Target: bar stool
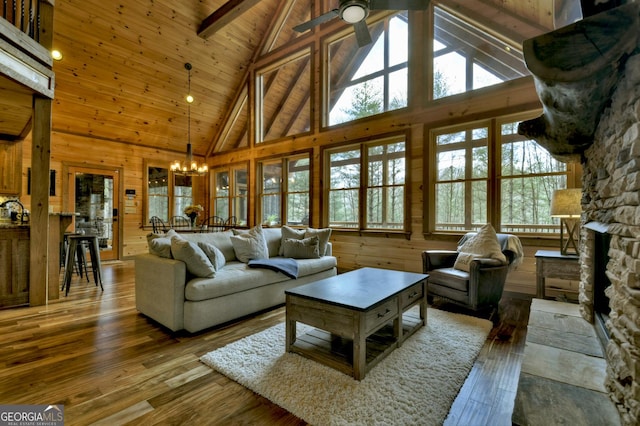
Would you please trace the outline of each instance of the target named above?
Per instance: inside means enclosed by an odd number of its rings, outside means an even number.
[[[70,286],[73,267],[73,260],[77,255],[77,250],[83,250],[83,243],[87,243],[89,249],[94,279],[96,285],[100,284],[101,289],[104,291],[102,280],[102,274],[100,258],[98,237],[94,235],[73,234],[68,236],[69,246],[66,254],[65,265],[65,274],[62,289],[66,288],[65,295],[68,295]]]
[[[89,280],[89,276],[87,270],[87,263],[85,253],[88,246],[87,242],[82,242],[82,246],[80,250],[76,250],[75,262],[74,260],[71,265],[72,271],[76,270],[80,277],[86,276],[87,283]],[[60,243],[60,269],[65,268],[66,266],[66,256],[69,246],[69,242],[68,237],[71,235],[82,235],[78,233],[66,232],[63,237],[63,239]]]

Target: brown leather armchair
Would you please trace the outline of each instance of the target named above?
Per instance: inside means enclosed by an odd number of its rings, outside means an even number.
[[[510,266],[519,261],[522,256],[522,247],[520,241],[515,235],[498,233],[497,237],[503,253],[507,259],[508,264],[503,264],[498,260],[481,258],[471,261],[469,272],[453,268],[459,252],[451,250],[427,250],[422,252],[423,264],[423,272],[429,275],[427,282],[429,298],[440,297],[475,311],[487,308],[496,309],[501,298]],[[458,242],[459,247],[465,240],[475,234],[471,233],[466,235]]]

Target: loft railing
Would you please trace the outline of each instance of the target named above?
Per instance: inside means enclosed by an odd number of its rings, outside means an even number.
[[[40,18],[40,10],[41,0],[2,0],[1,17],[3,18],[34,40],[39,41],[41,19]]]

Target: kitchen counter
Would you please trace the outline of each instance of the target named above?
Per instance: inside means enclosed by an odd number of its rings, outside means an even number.
[[[18,222],[14,222],[6,221],[8,222],[0,221],[0,229],[29,229],[29,226],[30,227],[28,223],[22,224]]]

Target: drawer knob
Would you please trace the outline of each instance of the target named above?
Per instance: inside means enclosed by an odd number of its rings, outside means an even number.
[[[381,318],[385,316],[390,312],[391,312],[390,309],[387,308],[384,313],[378,313],[378,318]]]
[[[415,291],[407,297],[410,299],[411,299],[418,295],[418,293],[419,292]]]

